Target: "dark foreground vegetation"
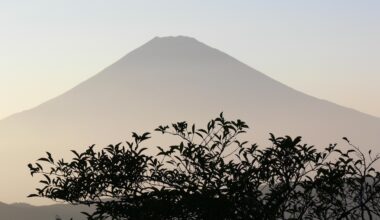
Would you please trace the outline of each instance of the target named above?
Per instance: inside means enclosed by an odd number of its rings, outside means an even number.
[[[83,153],[72,151],[75,156],[71,161],[54,160],[50,153],[29,166],[32,175],[41,174],[41,186],[33,196],[43,197],[75,204],[93,205],[97,207],[95,213],[85,213],[89,219],[164,219],[257,219],[261,220],[282,219],[377,219],[380,215],[380,173],[374,169],[374,164],[380,157],[369,152],[364,153],[345,138],[350,149],[343,151],[333,144],[323,150],[301,143],[301,137],[276,137],[271,134],[270,140],[273,144],[266,148],[259,148],[256,144],[250,145],[245,141],[239,140],[239,135],[249,128],[242,120],[230,121],[225,119],[222,114],[217,118],[210,121],[205,129],[199,129],[184,122],[175,123],[170,126],[161,126],[155,130],[165,135],[173,135],[179,138],[178,144],[166,147],[153,147],[144,146],[144,141],[150,138],[148,132],[141,135],[133,133],[133,141],[109,146],[96,151],[92,145]]]

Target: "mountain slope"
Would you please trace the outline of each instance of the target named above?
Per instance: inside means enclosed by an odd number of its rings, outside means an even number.
[[[12,116],[0,122],[0,173],[5,177],[0,180],[0,200],[8,202],[25,201],[25,195],[32,192],[36,185],[35,181],[28,175],[26,164],[40,157],[45,150],[61,156],[69,156],[69,149],[81,149],[93,143],[101,145],[123,141],[129,138],[131,131],[151,131],[158,125],[181,120],[190,120],[200,124],[224,111],[227,117],[244,119],[253,129],[246,137],[253,142],[260,142],[264,147],[270,131],[278,135],[302,135],[305,142],[324,147],[330,143],[334,143],[346,136],[365,150],[379,146],[380,119],[309,96],[288,87],[270,78],[233,58],[194,39],[186,37],[166,37],[154,39],[124,57],[98,74],[62,95],[35,108]],[[160,134],[155,134],[152,146],[161,144]]]
[[[0,202],[0,218],[3,220],[54,220],[56,216],[61,218],[63,220],[68,220],[71,218],[74,220],[86,220],[85,215],[80,213],[84,211],[90,212],[91,211],[88,207],[84,206],[74,206],[59,204],[61,205],[39,206],[33,206],[26,204],[6,204]]]

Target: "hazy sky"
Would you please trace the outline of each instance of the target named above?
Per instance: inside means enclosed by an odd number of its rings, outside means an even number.
[[[305,93],[380,117],[380,0],[316,0],[312,1],[298,0],[259,1],[183,0],[120,1],[112,0],[0,0],[0,118],[35,106],[66,91],[82,81],[92,76],[127,53],[156,36],[179,35],[192,36],[205,43],[229,54],[277,80]]]

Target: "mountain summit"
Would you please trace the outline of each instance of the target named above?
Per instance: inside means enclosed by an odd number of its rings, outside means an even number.
[[[130,53],[91,78],[65,93],[34,108],[0,121],[0,201],[11,202],[33,202],[36,200],[26,200],[26,195],[32,193],[37,183],[30,177],[26,164],[36,160],[47,151],[60,156],[71,157],[70,149],[80,150],[94,143],[100,146],[117,143],[129,139],[131,132],[153,131],[158,125],[184,120],[195,122],[199,125],[223,111],[227,117],[243,119],[254,129],[245,137],[252,142],[257,142],[264,148],[270,132],[279,135],[303,136],[303,141],[324,148],[330,143],[339,142],[344,135],[364,150],[379,146],[380,119],[309,96],[278,82],[216,49],[210,47],[192,38],[179,36],[155,38]],[[154,133],[154,140],[160,140],[160,135]],[[153,146],[162,144],[154,141]]]

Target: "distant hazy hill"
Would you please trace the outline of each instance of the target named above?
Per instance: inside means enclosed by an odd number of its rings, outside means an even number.
[[[3,220],[55,220],[55,217],[58,216],[63,220],[70,220],[71,217],[74,220],[84,220],[86,219],[84,215],[79,212],[86,211],[90,210],[85,206],[77,206],[61,205],[39,206],[33,206],[26,204],[6,204],[0,202],[0,219]]]
[[[12,116],[0,121],[0,201],[13,202],[44,203],[36,200],[26,200],[25,196],[33,191],[37,184],[29,175],[26,164],[37,159],[47,151],[51,151],[54,155],[67,156],[70,149],[82,149],[88,145],[96,143],[102,146],[109,143],[115,143],[129,139],[131,131],[152,131],[158,125],[180,120],[190,120],[200,124],[224,111],[227,118],[242,118],[253,128],[247,136],[250,141],[260,143],[265,146],[269,131],[279,135],[302,135],[304,141],[322,147],[340,141],[344,135],[365,150],[380,146],[380,119],[366,114],[306,95],[274,80],[233,58],[194,39],[186,37],[155,38],[127,55],[95,76],[63,94],[35,108]],[[160,134],[155,134],[152,146],[161,144]]]

